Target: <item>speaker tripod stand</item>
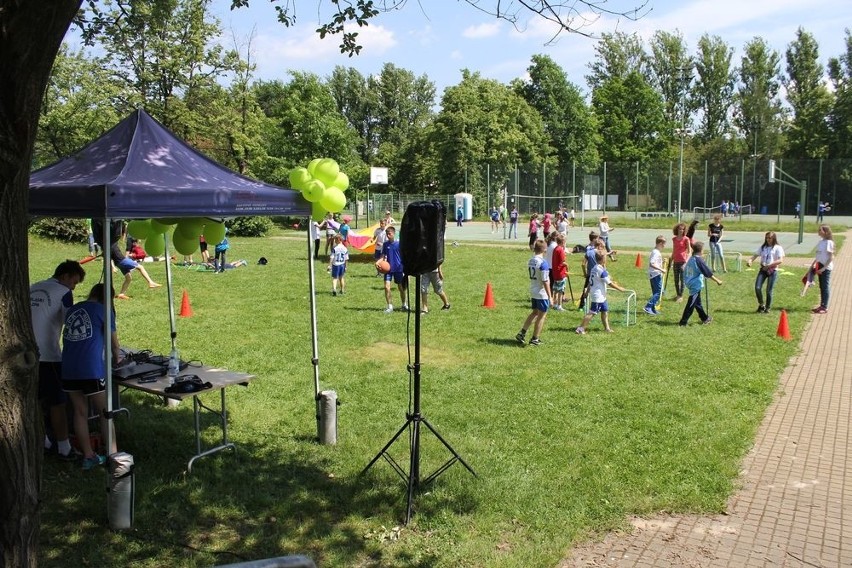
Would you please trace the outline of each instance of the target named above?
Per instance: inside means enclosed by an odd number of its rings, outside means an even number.
[[[360,474],[364,475],[381,457],[386,460],[407,484],[407,504],[405,520],[406,525],[411,519],[414,492],[427,485],[433,481],[457,461],[461,463],[468,471],[476,477],[476,473],[430,423],[421,413],[421,402],[420,389],[421,385],[420,360],[421,274],[415,275],[415,354],[413,366],[413,411],[406,414],[406,421],[402,426],[369,463]],[[420,474],[420,438],[422,425],[426,427],[443,445],[453,455],[450,459],[421,481]],[[407,429],[409,433],[410,459],[408,472],[388,453],[388,449],[395,443]]]

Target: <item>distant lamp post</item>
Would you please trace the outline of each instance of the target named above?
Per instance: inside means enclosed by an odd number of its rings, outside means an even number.
[[[686,136],[691,135],[691,131],[686,128],[686,96],[688,88],[692,78],[692,73],[691,68],[680,68],[681,78],[681,127],[675,130],[676,134],[680,136],[679,178],[678,186],[677,213],[677,222],[681,221],[683,178],[684,145]]]
[[[805,206],[806,201],[807,183],[805,180],[797,180],[785,172],[779,167],[776,166],[775,160],[769,160],[768,183],[778,183],[782,185],[799,188],[800,192],[799,200],[801,205],[801,209],[799,213],[799,227],[797,244],[801,244],[803,241]],[[777,173],[787,179],[781,179],[776,176]]]
[[[757,193],[757,206],[755,211],[759,213],[760,212],[762,187],[758,188],[756,175],[757,167],[757,160],[760,156],[757,151],[758,133],[760,126],[760,121],[751,124],[753,132],[753,154],[750,156],[753,161],[753,180],[752,199],[755,199],[755,193]]]

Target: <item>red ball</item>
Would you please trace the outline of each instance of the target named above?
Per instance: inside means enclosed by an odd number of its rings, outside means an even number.
[[[385,260],[380,260],[376,262],[376,268],[380,273],[385,274],[389,273],[391,269],[390,263]]]

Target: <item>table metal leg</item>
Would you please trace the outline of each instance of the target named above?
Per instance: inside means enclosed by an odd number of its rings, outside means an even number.
[[[193,407],[195,428],[196,444],[196,455],[189,460],[187,470],[190,474],[193,463],[199,458],[216,453],[225,449],[235,449],[235,445],[228,441],[227,410],[226,407],[225,387],[220,390],[220,410],[213,409],[204,405],[198,397],[198,395],[193,396]],[[222,442],[221,444],[202,451],[201,440],[200,414],[202,409],[206,410],[214,414],[219,418],[220,426],[222,430]]]

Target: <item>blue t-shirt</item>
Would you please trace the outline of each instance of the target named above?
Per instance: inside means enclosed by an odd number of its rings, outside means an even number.
[[[348,238],[348,234],[350,230],[350,228],[348,224],[344,222],[344,223],[340,225],[339,230],[339,232],[345,242]]]
[[[397,272],[402,274],[403,270],[403,266],[400,251],[400,245],[398,240],[394,240],[393,242],[387,241],[383,246],[382,253],[386,258],[390,265],[390,272],[393,273]]]
[[[106,374],[104,356],[105,345],[104,338],[104,322],[105,306],[97,302],[87,300],[74,305],[66,314],[63,336],[62,367],[62,378],[66,380],[81,380],[104,379]],[[112,315],[111,330],[115,332],[115,311]]]
[[[593,268],[597,265],[596,252],[596,248],[592,245],[587,245],[585,255],[587,263],[586,270],[588,275],[591,275]]]
[[[702,257],[693,255],[687,262],[684,268],[684,284],[689,291],[691,295],[699,293],[703,287],[705,277],[709,278],[713,276],[713,272],[708,266]]]

